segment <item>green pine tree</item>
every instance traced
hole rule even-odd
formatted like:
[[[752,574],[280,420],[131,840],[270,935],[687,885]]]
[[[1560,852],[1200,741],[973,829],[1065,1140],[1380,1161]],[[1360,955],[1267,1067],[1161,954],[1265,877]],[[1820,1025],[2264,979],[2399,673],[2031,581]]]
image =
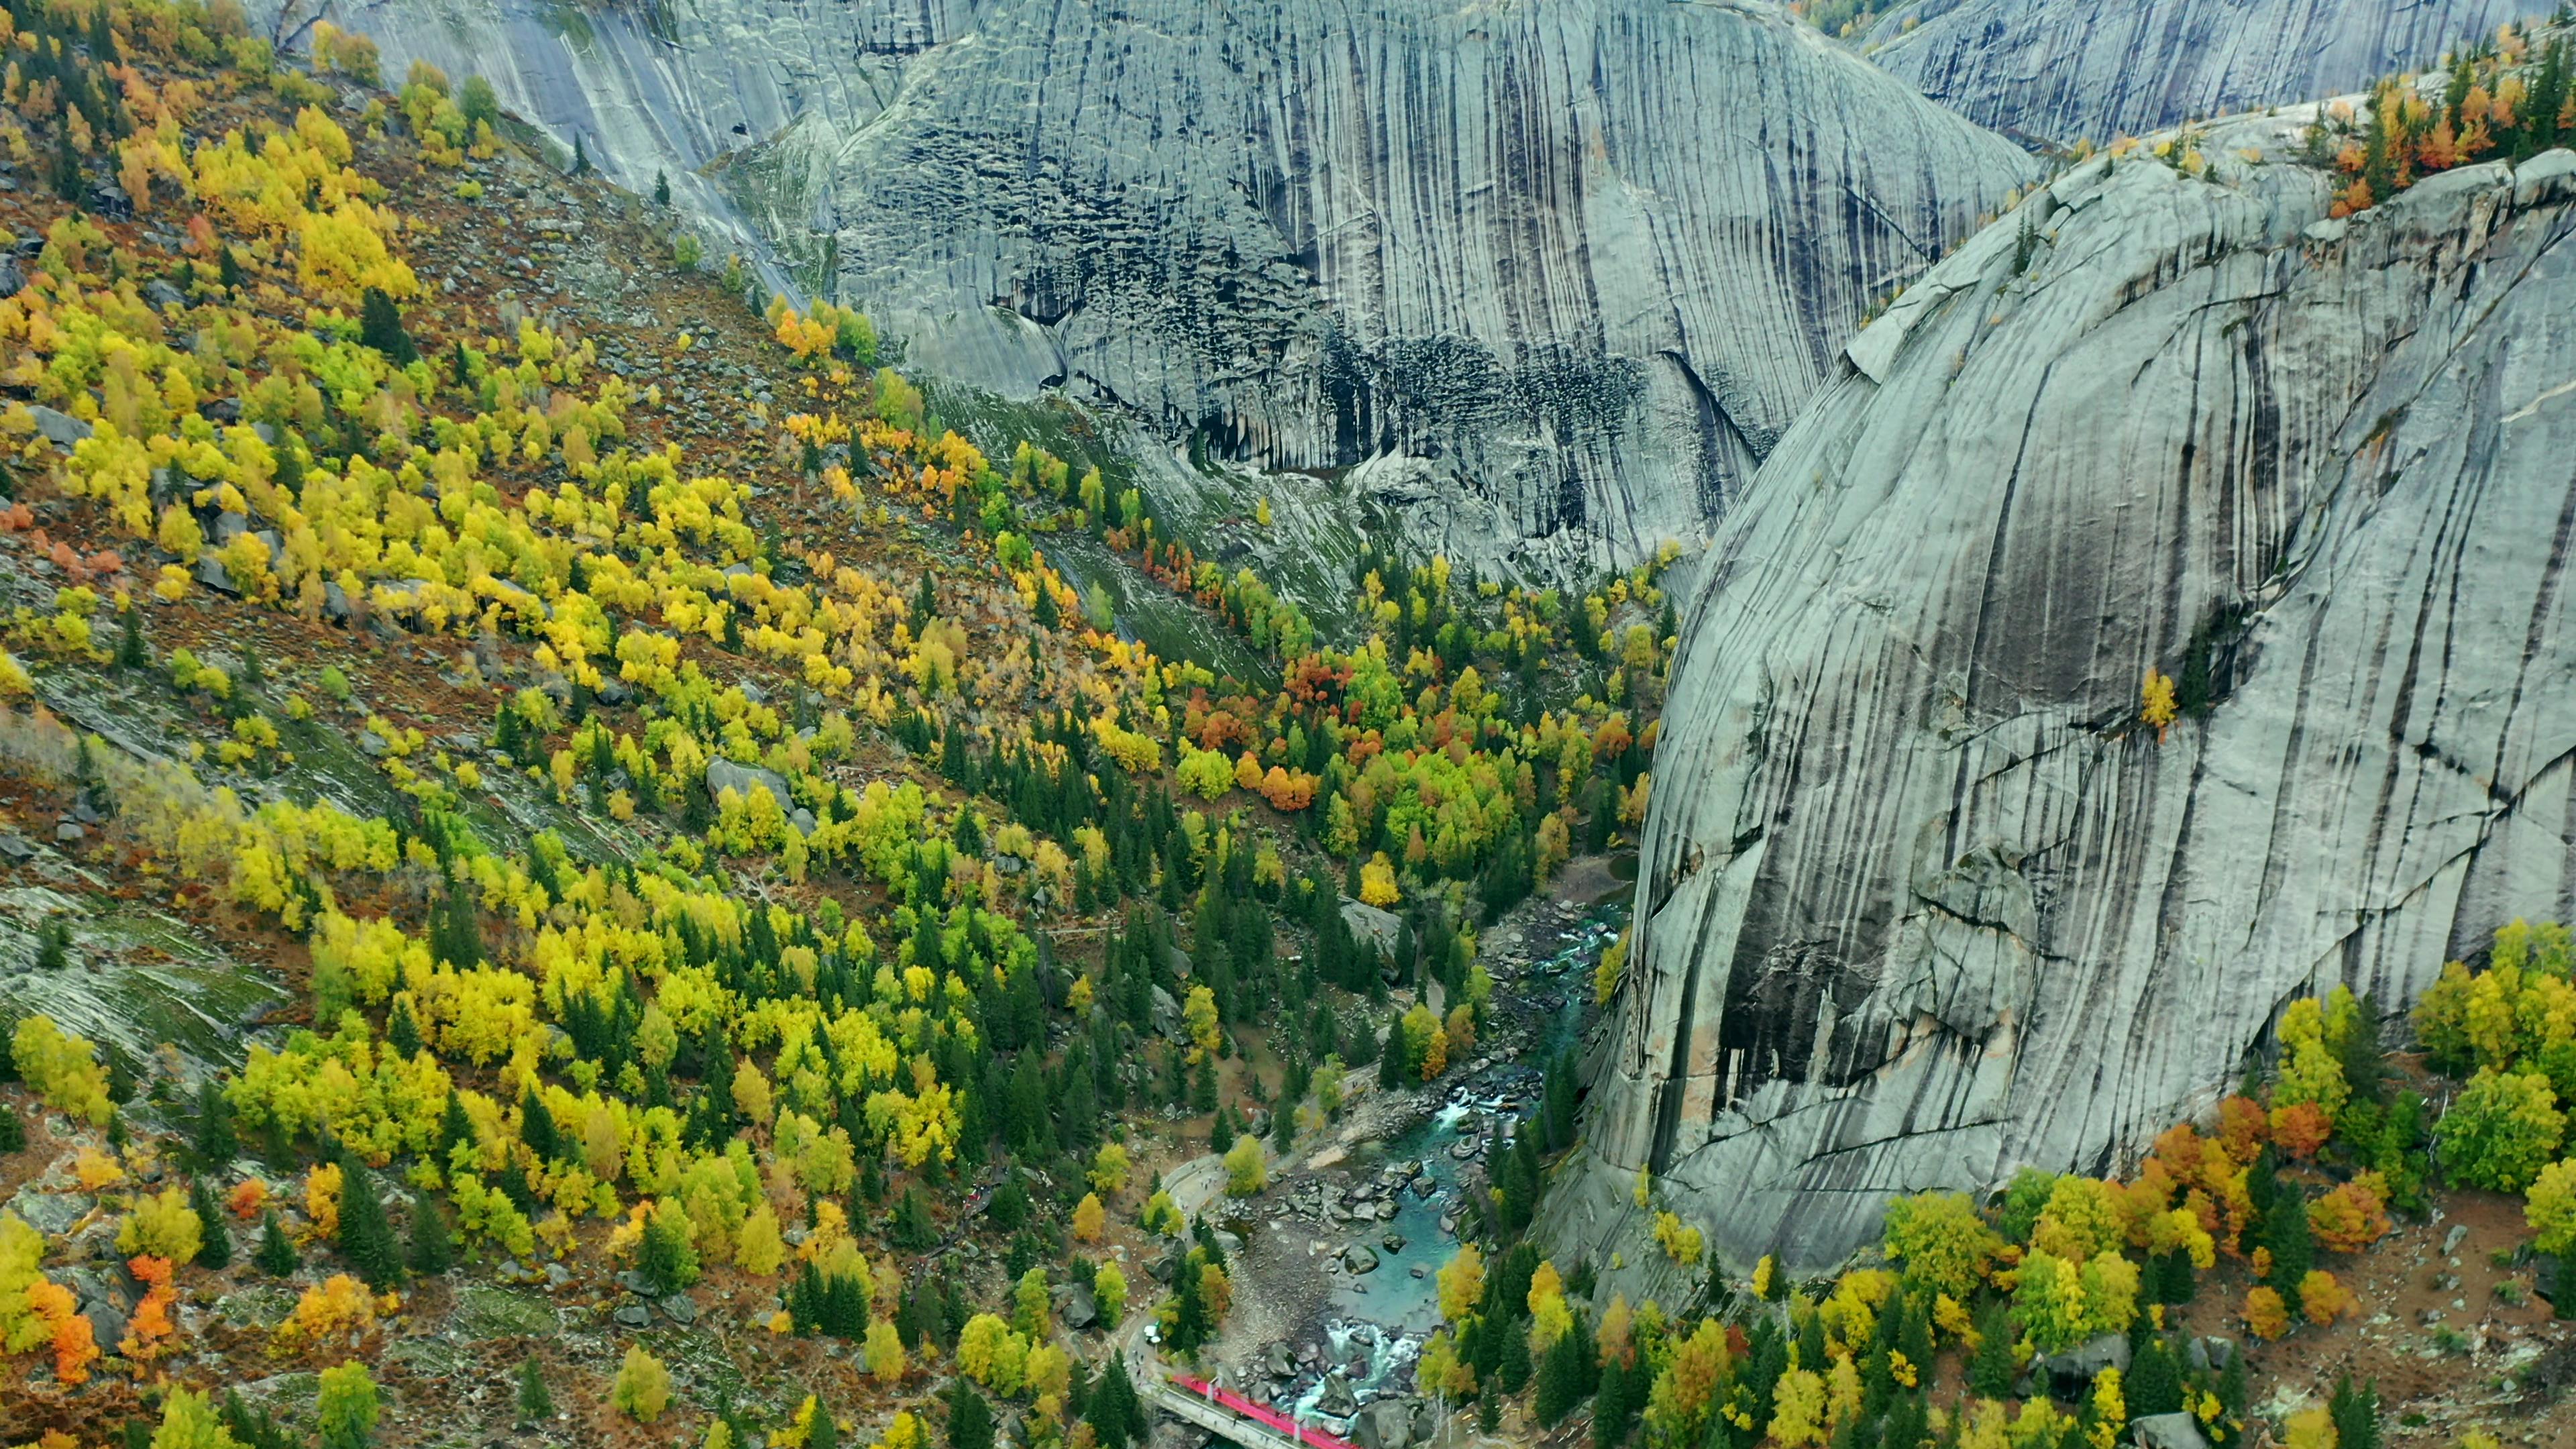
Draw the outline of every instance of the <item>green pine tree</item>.
[[[283,1278],[295,1273],[299,1265],[299,1258],[272,1209],[264,1214],[261,1242],[254,1256],[254,1264],[270,1277]]]
[[[1581,1334],[1571,1330],[1561,1334],[1550,1347],[1540,1367],[1533,1410],[1541,1426],[1552,1428],[1581,1400],[1585,1370],[1585,1343]]]
[[[368,1286],[382,1292],[398,1285],[403,1279],[403,1259],[371,1173],[353,1152],[342,1152],[340,1161],[343,1177],[337,1246]]]
[[[141,614],[140,609],[131,604],[119,611],[120,633],[115,656],[116,666],[120,669],[136,669],[148,667],[151,661],[150,652],[141,627]]]
[[[2269,1284],[2294,1299],[2302,1279],[2314,1265],[2314,1241],[2303,1202],[2296,1190],[2285,1188],[2272,1210],[2265,1212],[2262,1246],[2270,1250],[2272,1261]]]
[[[214,1081],[210,1079],[199,1087],[192,1140],[192,1150],[199,1164],[209,1170],[228,1166],[240,1153],[230,1101]]]
[[[1593,1449],[1618,1449],[1627,1437],[1628,1422],[1627,1391],[1631,1371],[1622,1358],[1614,1355],[1600,1367],[1594,1400]]]
[[[224,1223],[221,1207],[208,1177],[201,1175],[191,1180],[190,1207],[200,1221],[201,1245],[195,1260],[199,1265],[211,1269],[221,1269],[231,1265],[233,1245]]]
[[[516,1398],[519,1421],[524,1424],[537,1424],[554,1417],[554,1408],[540,1361],[532,1354],[522,1362],[518,1377]]]
[[[0,1155],[14,1153],[24,1149],[27,1140],[23,1121],[14,1110],[0,1103]]]
[[[2014,1336],[2007,1312],[2000,1303],[1989,1307],[1981,1316],[1977,1324],[1980,1342],[1968,1370],[1969,1384],[1974,1393],[1982,1397],[2000,1400],[2010,1397],[2017,1370],[2014,1352]]]
[[[2356,1386],[2346,1373],[2340,1376],[2327,1408],[2336,1432],[2336,1449],[2380,1449],[2381,1436],[2379,1392],[2375,1380]]]
[[[961,1375],[956,1378],[950,1398],[947,1431],[950,1449],[993,1449],[995,1437],[993,1420],[990,1408],[969,1379]]]
[[[360,330],[360,344],[377,351],[398,366],[405,366],[418,359],[417,348],[404,326],[398,304],[381,288],[369,286],[362,295]]]
[[[657,169],[653,196],[655,203],[660,206],[667,207],[671,204],[671,192],[666,173]]]
[[[453,1242],[445,1219],[434,1197],[424,1188],[414,1194],[410,1225],[409,1264],[411,1271],[423,1277],[435,1277],[445,1274],[454,1264]]]
[[[2121,1384],[2128,1414],[2132,1418],[2180,1411],[2184,1406],[2184,1386],[2182,1373],[2168,1342],[2162,1335],[2149,1338],[2143,1350],[2133,1356],[2132,1368]]]

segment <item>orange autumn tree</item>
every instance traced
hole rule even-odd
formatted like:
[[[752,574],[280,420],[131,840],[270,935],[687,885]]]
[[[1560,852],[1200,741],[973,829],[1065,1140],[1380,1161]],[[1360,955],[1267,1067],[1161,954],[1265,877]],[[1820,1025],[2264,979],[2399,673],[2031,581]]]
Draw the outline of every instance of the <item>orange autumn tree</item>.
[[[129,1321],[129,1332],[118,1348],[125,1357],[146,1363],[157,1354],[160,1342],[174,1331],[168,1311],[176,1299],[172,1263],[167,1259],[140,1253],[127,1261],[130,1273],[148,1288]]]
[[[26,1303],[50,1329],[50,1340],[55,1352],[55,1371],[57,1379],[66,1386],[79,1385],[88,1379],[88,1365],[102,1355],[95,1344],[90,1320],[78,1313],[75,1297],[68,1288],[44,1279],[26,1289]]]

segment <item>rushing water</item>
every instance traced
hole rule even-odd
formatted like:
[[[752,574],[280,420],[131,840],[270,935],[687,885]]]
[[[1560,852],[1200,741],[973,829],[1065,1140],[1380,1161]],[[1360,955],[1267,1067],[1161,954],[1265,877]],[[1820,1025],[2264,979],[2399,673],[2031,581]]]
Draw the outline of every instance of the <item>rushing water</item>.
[[[1441,1217],[1461,1213],[1459,1178],[1467,1163],[1452,1153],[1471,1134],[1486,1145],[1479,1162],[1509,1133],[1506,1126],[1530,1119],[1540,1105],[1541,1064],[1578,1042],[1590,1001],[1593,967],[1627,921],[1624,901],[1596,904],[1576,922],[1549,957],[1531,964],[1510,988],[1524,999],[1559,997],[1515,1062],[1487,1069],[1429,1116],[1387,1142],[1365,1146],[1350,1159],[1354,1183],[1371,1182],[1390,1164],[1419,1162],[1436,1189],[1427,1198],[1409,1187],[1400,1192],[1398,1214],[1384,1223],[1346,1225],[1344,1241],[1367,1242],[1379,1255],[1379,1268],[1361,1276],[1334,1270],[1324,1320],[1325,1367],[1343,1367],[1353,1399],[1362,1405],[1393,1386],[1409,1384],[1409,1371],[1425,1338],[1439,1325],[1436,1273],[1456,1251],[1456,1237],[1441,1228]],[[1294,1400],[1294,1412],[1312,1422],[1334,1424],[1339,1418],[1324,1411],[1328,1385],[1321,1379],[1304,1384]]]

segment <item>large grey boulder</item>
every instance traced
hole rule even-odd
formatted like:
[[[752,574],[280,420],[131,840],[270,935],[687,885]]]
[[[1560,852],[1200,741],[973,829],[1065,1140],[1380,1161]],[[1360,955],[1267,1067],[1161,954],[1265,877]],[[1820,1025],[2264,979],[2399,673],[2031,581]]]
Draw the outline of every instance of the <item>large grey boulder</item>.
[[[2208,1443],[2194,1415],[2178,1411],[2137,1417],[2129,1422],[2132,1443],[2139,1449],[2208,1449]]]
[[[1425,1422],[1423,1400],[1406,1397],[1378,1399],[1361,1408],[1352,1422],[1351,1436],[1362,1449],[1407,1449],[1431,1427]]]
[[[2100,1173],[2217,1101],[2289,1000],[2339,984],[2400,1004],[2513,917],[2565,918],[2576,873],[2576,598],[2563,577],[2576,527],[2575,179],[2524,189],[2501,164],[2444,173],[2353,219],[2324,222],[2331,179],[2294,162],[2304,113],[2213,127],[2199,178],[2141,152],[2084,163],[1950,256],[1847,348],[1852,366],[1787,435],[1721,533],[1683,631],[1643,834],[1632,961],[1596,1046],[1584,1170],[1559,1180],[1552,1230],[1604,1261],[1648,1232],[1628,1188],[1641,1165],[1730,1262],[1776,1251],[1796,1270],[1824,1267],[1874,1237],[1889,1194],[1993,1185],[2021,1166]],[[2180,680],[2187,712],[2161,735],[2139,718],[2148,670]]]
[[[1019,0],[868,0],[808,6],[555,7],[540,0],[380,0],[362,20],[395,75],[418,59],[490,78],[502,101],[639,193],[665,173],[681,210],[861,300],[913,368],[1018,398],[1053,388],[1142,425],[1155,453],[1348,473],[1336,488],[1404,511],[1420,549],[1536,573],[1650,552],[1666,536],[1699,536],[1832,367],[1833,349],[1866,310],[2039,173],[2030,159],[1762,0],[1573,0],[1465,7],[1446,0],[1138,0],[1067,6]],[[1176,494],[1211,486],[1184,467],[1161,475]],[[775,267],[762,290],[801,286]]]
[[[708,763],[705,778],[709,796],[720,798],[725,791],[731,790],[747,802],[755,791],[767,791],[783,813],[797,808],[785,776],[766,768],[747,766],[719,757]]]
[[[1971,120],[2032,139],[2109,141],[2220,114],[2359,90],[2383,75],[2433,65],[2447,49],[2548,8],[2518,0],[2137,0],[2111,6],[2074,0],[1921,0],[1885,12],[1861,44],[1875,62]]]

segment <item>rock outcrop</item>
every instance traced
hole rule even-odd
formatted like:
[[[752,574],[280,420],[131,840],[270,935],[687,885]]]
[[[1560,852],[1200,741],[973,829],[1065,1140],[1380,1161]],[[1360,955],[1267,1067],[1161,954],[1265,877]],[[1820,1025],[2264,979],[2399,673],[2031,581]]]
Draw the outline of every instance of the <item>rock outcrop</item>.
[[[2198,179],[2140,151],[2079,166],[1945,260],[1848,346],[1848,373],[1810,405],[1721,528],[1686,627],[1655,764],[1631,965],[1596,1051],[1585,1160],[1551,1204],[1558,1236],[1608,1253],[1643,1236],[1629,1187],[1641,1164],[1726,1258],[1822,1266],[1872,1238],[1887,1194],[1994,1184],[2021,1165],[2100,1172],[2216,1100],[2292,998],[2343,983],[2396,1005],[2511,917],[2563,915],[2576,903],[2576,614],[2566,575],[2576,498],[2576,154],[2448,172],[2348,221],[2326,221],[2328,179],[2291,161],[2304,115],[2219,126]],[[2162,732],[2141,719],[2148,670],[2178,679],[2183,716]]]
[[[2518,0],[2141,0],[2111,5],[2072,0],[1922,0],[1885,14],[1861,42],[1871,58],[1962,115],[2021,138],[2067,143],[2149,132],[2218,114],[2358,90],[2386,73],[2432,64],[2446,49],[2547,8]]]
[[[2036,175],[2032,161],[1759,0],[1583,0],[1537,5],[1321,0],[1213,7],[1196,0],[1101,0],[1087,5],[901,0],[749,11],[715,2],[630,11],[569,11],[529,0],[381,0],[349,18],[380,41],[394,76],[415,56],[493,76],[502,96],[637,189],[666,169],[693,205],[740,217],[905,343],[908,365],[1010,397],[1052,388],[1137,419],[1191,457],[1332,475],[1406,512],[1422,546],[1534,572],[1637,555],[1704,529],[1822,380],[1857,319]]]

